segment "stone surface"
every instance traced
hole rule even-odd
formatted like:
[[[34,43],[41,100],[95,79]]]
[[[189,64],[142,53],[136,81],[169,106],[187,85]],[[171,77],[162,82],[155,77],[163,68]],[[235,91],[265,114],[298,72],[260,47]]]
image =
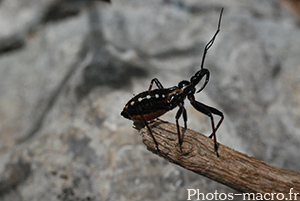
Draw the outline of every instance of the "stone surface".
[[[75,0],[73,5],[68,1],[21,1],[1,0],[0,5],[0,27],[3,31],[0,35],[0,173],[0,200],[187,200],[187,188],[195,188],[204,193],[224,192],[229,193],[235,191],[169,163],[147,151],[131,122],[119,116],[125,103],[135,94],[147,89],[152,78],[157,77],[165,87],[173,86],[183,79],[188,79],[198,70],[204,46],[215,32],[221,7],[225,8],[220,32],[213,47],[208,52],[205,65],[211,72],[210,82],[203,92],[196,95],[197,100],[220,109],[225,115],[225,120],[218,132],[218,140],[223,144],[263,160],[278,167],[300,171],[298,151],[300,142],[299,122],[300,104],[299,46],[300,34],[296,19],[276,1],[225,1],[221,3],[217,1],[137,0],[116,0],[109,4],[96,1],[84,2]],[[192,108],[187,101],[188,128],[210,135],[210,120]],[[164,115],[162,119],[174,122],[175,110]]]

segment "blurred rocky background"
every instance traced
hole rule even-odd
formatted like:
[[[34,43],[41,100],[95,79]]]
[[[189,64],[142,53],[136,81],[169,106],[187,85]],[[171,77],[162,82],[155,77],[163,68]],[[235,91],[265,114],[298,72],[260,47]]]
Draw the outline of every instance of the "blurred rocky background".
[[[188,79],[198,70],[204,47],[216,30],[220,9],[224,7],[221,31],[207,56],[205,65],[211,72],[211,79],[205,90],[195,96],[198,100],[224,111],[225,120],[218,132],[219,142],[278,167],[300,171],[299,149],[300,141],[300,42],[299,1],[276,1],[262,0],[248,1],[228,0],[224,1],[174,0],[112,0],[111,4],[99,1],[77,0],[0,0],[0,200],[8,201],[73,200],[101,200],[106,201],[145,200],[152,201],[187,200],[187,188],[199,189],[204,193],[231,193],[236,191],[171,164],[147,151],[131,122],[119,115],[125,104],[134,95],[147,89],[152,78],[157,77],[165,87],[173,86],[183,79]],[[209,118],[191,108],[187,100],[188,127],[207,135],[211,132]],[[176,110],[165,114],[162,118],[173,123]],[[243,200],[237,196],[234,200]]]

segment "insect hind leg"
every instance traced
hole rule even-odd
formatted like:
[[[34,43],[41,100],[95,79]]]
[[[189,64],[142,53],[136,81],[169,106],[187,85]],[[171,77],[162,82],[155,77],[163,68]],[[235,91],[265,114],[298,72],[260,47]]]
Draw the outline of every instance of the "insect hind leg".
[[[159,89],[164,89],[164,88],[161,83],[157,78],[155,78],[151,80],[150,85],[148,91],[150,92],[152,88],[153,84],[154,82]]]
[[[148,123],[145,119],[143,115],[140,115],[143,123],[144,123],[145,126],[146,124],[147,129],[148,129],[151,136],[156,146],[157,152],[159,152],[158,144],[154,136],[150,127]]]

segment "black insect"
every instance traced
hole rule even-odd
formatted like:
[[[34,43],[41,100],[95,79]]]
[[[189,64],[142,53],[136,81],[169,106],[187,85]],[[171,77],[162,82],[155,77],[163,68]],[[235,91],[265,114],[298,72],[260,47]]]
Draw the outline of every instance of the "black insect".
[[[196,93],[196,89],[195,86],[205,77],[204,83],[197,93],[203,90],[208,83],[210,74],[209,70],[204,68],[204,63],[207,52],[214,42],[216,37],[220,30],[220,27],[223,10],[222,8],[219,19],[217,30],[211,40],[206,44],[203,55],[201,65],[201,69],[191,77],[190,81],[184,80],[179,82],[178,86],[174,86],[169,88],[164,88],[157,78],[152,79],[148,90],[137,95],[130,100],[128,102],[121,113],[122,116],[133,121],[143,122],[147,127],[156,145],[157,151],[159,151],[158,144],[147,122],[157,118],[178,106],[179,108],[175,118],[177,127],[178,139],[180,150],[183,141],[181,137],[178,121],[182,114],[183,117],[185,130],[187,127],[187,113],[184,104],[184,100],[187,98],[196,110],[206,115],[211,118],[212,133],[209,137],[214,139],[215,152],[219,158],[218,147],[216,136],[216,132],[224,119],[223,113],[216,109],[199,102],[195,100],[194,94]],[[215,125],[213,115],[214,114],[221,117],[216,127]],[[154,82],[158,88],[158,89],[151,90]]]

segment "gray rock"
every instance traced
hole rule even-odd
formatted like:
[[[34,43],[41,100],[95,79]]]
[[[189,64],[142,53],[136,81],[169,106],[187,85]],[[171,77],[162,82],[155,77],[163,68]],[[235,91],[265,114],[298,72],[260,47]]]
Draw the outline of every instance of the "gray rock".
[[[26,0],[22,1],[14,0],[3,0],[0,4],[0,17],[1,21],[0,26],[1,30],[0,37],[0,52],[5,52],[14,50],[19,49],[25,46],[27,37],[30,33],[36,29],[42,16],[43,11],[47,6],[49,1],[41,0]]]
[[[120,112],[132,95],[148,89],[151,78],[157,77],[165,87],[177,85],[179,81],[190,78],[198,69],[204,47],[216,30],[218,17],[221,7],[225,8],[220,32],[215,43],[208,53],[205,65],[211,72],[211,79],[204,91],[196,95],[197,100],[217,108],[224,112],[225,120],[217,134],[220,142],[239,151],[252,155],[278,167],[300,171],[298,148],[300,143],[299,122],[300,105],[299,86],[299,29],[293,17],[276,2],[262,1],[255,3],[228,1],[220,3],[216,1],[200,2],[196,0],[182,1],[159,0],[151,1],[122,1],[107,4],[97,1],[86,3],[77,0],[73,7],[67,1],[61,4],[55,1],[28,1],[34,8],[16,1],[1,1],[0,9],[11,7],[17,15],[13,16],[18,22],[17,27],[12,26],[11,12],[1,13],[0,27],[8,26],[6,34],[0,34],[0,40],[9,42],[0,44],[0,134],[1,138],[0,147],[0,200],[187,200],[187,188],[199,189],[204,193],[224,192],[229,193],[235,191],[169,163],[147,151],[131,122],[121,117]],[[187,101],[188,127],[208,135],[211,131],[209,119],[192,108]],[[174,122],[175,110],[164,115],[162,119]],[[11,48],[13,44],[22,44],[17,48]],[[21,19],[27,13],[27,18]]]

